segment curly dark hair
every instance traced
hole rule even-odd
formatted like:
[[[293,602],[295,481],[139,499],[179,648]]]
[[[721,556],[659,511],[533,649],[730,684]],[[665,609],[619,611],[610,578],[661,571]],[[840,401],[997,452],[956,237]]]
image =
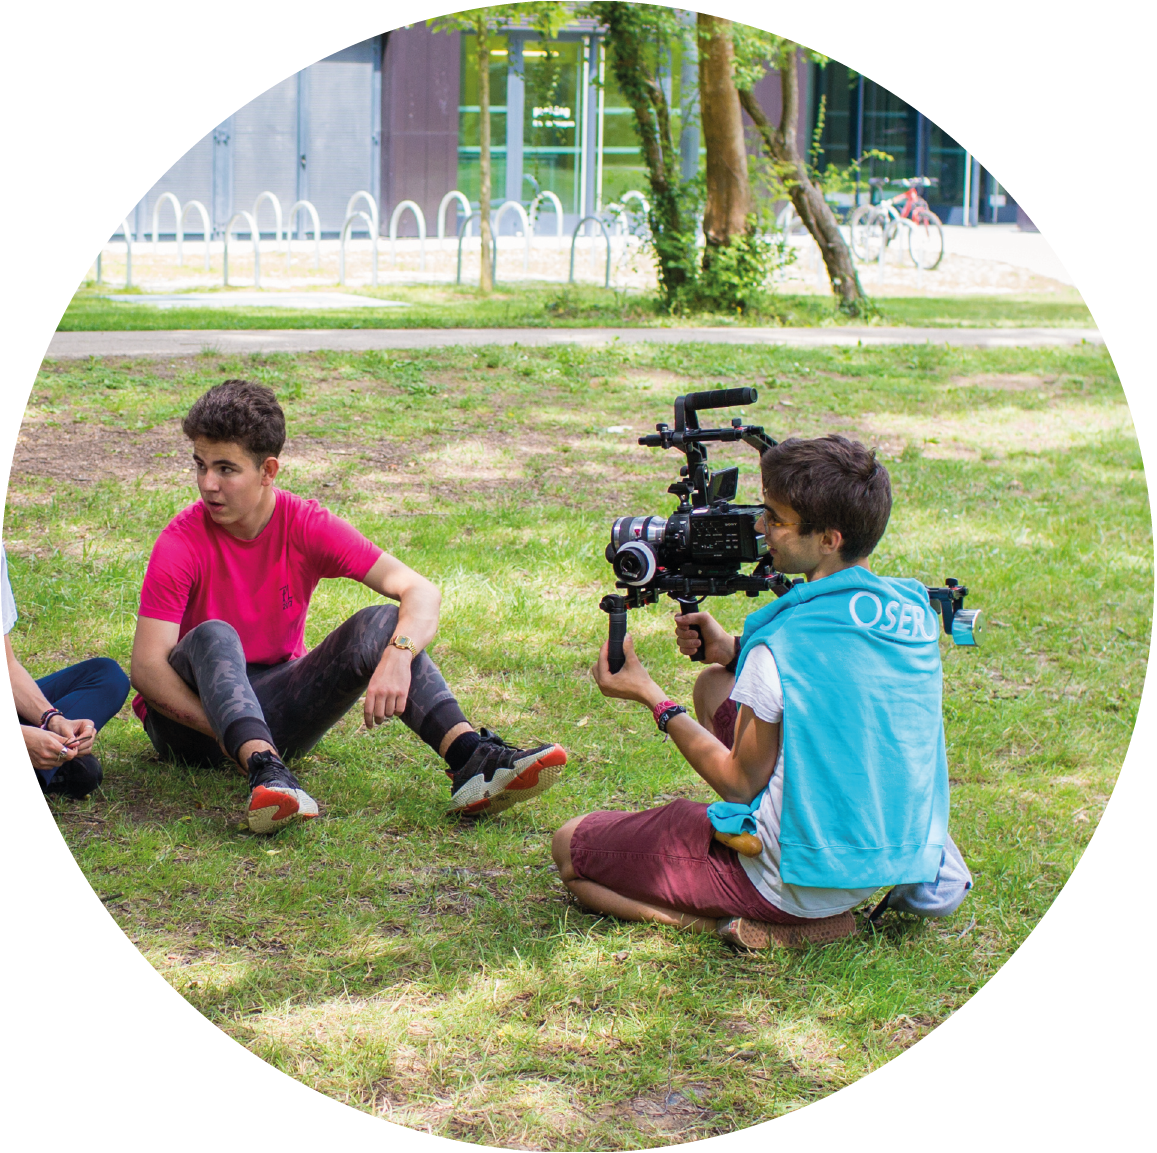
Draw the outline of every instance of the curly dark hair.
[[[765,498],[785,502],[801,517],[800,535],[809,535],[816,530],[837,529],[843,538],[839,554],[844,561],[855,561],[870,554],[882,536],[889,520],[892,498],[890,479],[886,467],[876,459],[875,452],[858,442],[835,434],[816,439],[790,438],[765,451],[760,459]]]
[[[191,440],[202,438],[217,442],[232,442],[241,445],[259,465],[268,457],[278,457],[284,445],[286,430],[284,413],[272,390],[262,385],[242,379],[230,379],[211,388],[194,402],[183,422],[183,432]]]

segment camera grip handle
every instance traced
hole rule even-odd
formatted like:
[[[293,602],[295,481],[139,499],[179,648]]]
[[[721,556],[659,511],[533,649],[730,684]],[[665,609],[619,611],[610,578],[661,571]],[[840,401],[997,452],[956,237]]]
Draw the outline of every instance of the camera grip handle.
[[[700,411],[710,409],[749,405],[754,404],[758,398],[758,390],[750,387],[739,387],[728,389],[697,392],[688,394],[683,398],[685,411]]]
[[[705,662],[705,648],[701,629],[698,625],[689,627],[699,636],[701,644],[699,650],[688,658],[694,662]],[[689,600],[677,599],[680,615],[699,612],[699,602],[695,600]]]
[[[625,607],[622,611],[609,611],[608,658],[608,667],[612,674],[619,672],[625,664],[625,658],[623,648],[623,643],[627,633],[627,613]]]

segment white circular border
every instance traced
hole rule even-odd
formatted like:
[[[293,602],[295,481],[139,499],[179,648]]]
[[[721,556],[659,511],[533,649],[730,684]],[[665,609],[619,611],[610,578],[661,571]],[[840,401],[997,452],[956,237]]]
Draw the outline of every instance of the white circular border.
[[[0,393],[0,459],[8,463],[37,367],[59,317],[102,242],[160,174],[226,115],[302,66],[393,25],[439,14],[445,5],[352,0],[328,10],[311,4],[211,0],[179,7],[135,0],[20,6],[7,16],[1,84],[9,160],[0,198],[6,231],[2,321],[6,386]],[[1152,767],[1153,723],[1148,683],[1130,752],[1109,805],[1077,869],[1039,926],[986,987],[927,1039],[859,1082],[799,1112],[710,1142],[746,1150],[804,1135],[813,1149],[886,1149],[933,1140],[940,1149],[1130,1148],[1140,1144],[1143,1103],[1151,1091],[1154,1008],[1146,868],[1155,802]],[[6,1128],[19,1148],[72,1149],[80,1143],[131,1150],[241,1148],[266,1139],[285,1149],[412,1147],[452,1144],[388,1124],[315,1093],[257,1059],[206,1021],[169,987],[120,932],[80,873],[36,789],[16,727],[8,723],[0,734],[12,804],[0,843],[6,887]],[[973,151],[1023,205],[1071,273],[1109,343],[1145,450],[1152,450],[1154,411],[1150,369],[1153,322],[1142,279],[1149,241],[1116,228],[1108,197],[1141,201],[1157,184],[1157,166],[1146,143],[1153,20],[1142,6],[1117,0],[1095,6],[1010,0],[996,8],[872,6],[860,0],[720,2],[710,11],[774,29],[864,72],[917,107]],[[1100,249],[1089,215],[1106,225]]]

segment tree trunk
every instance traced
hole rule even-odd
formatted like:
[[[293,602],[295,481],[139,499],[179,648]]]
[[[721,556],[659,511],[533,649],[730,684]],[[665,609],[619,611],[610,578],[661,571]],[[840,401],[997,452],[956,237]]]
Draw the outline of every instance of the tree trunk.
[[[489,293],[493,288],[492,264],[491,199],[491,130],[488,25],[481,9],[475,25],[479,86],[480,120],[480,195],[479,200],[481,247],[480,292]]]
[[[650,225],[661,288],[669,305],[694,275],[696,257],[692,225],[684,222],[679,193],[679,156],[672,139],[669,108],[664,91],[647,59],[647,49],[653,46],[649,29],[640,18],[638,4],[609,2],[590,5],[596,17],[605,27],[614,50],[613,68],[620,91],[633,111],[651,191]]]
[[[798,92],[797,44],[785,42],[779,61],[782,97],[781,125],[777,130],[771,125],[750,89],[740,90],[739,95],[742,105],[756,126],[775,168],[776,174],[785,187],[800,218],[818,245],[841,310],[857,316],[870,308],[870,302],[860,283],[850,252],[839,231],[838,224],[821,191],[811,181],[797,143]]]
[[[731,22],[699,12],[697,16],[701,121],[706,151],[706,199],[703,227],[707,245],[704,257],[704,267],[709,263],[712,249],[730,243],[732,236],[746,234],[751,210],[751,196],[741,106],[734,79],[734,50],[731,33]]]

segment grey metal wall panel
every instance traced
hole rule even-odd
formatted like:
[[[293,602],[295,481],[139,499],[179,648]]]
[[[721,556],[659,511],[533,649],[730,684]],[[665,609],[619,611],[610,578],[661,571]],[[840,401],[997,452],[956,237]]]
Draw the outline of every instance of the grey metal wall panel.
[[[292,76],[264,93],[238,111],[233,118],[233,211],[251,211],[258,194],[270,190],[279,198],[283,211],[287,211],[296,198],[297,176],[297,78]],[[272,233],[275,217],[271,206],[263,203],[257,224],[262,233]]]
[[[354,191],[372,189],[374,156],[373,71],[378,48],[376,38],[350,47],[311,66],[310,144],[307,155],[312,200],[319,213],[323,231],[337,232],[342,226],[346,204]]]

